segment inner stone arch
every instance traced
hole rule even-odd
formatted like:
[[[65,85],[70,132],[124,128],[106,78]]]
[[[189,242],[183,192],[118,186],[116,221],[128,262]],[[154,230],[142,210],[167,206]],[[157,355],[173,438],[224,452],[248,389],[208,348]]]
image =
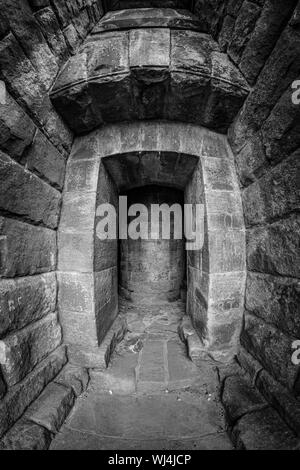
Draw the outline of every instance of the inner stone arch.
[[[234,168],[233,158],[225,137],[195,125],[147,121],[106,126],[83,137],[79,137],[75,142],[68,166],[59,236],[58,269],[60,300],[60,315],[70,360],[91,367],[98,367],[101,345],[118,315],[118,240],[99,240],[95,234],[97,220],[96,211],[99,204],[110,202],[118,207],[118,195],[123,191],[149,184],[170,185],[184,191],[184,202],[205,204],[204,245],[201,250],[188,252],[186,258],[187,286],[186,311],[201,341],[200,355],[208,354],[217,360],[228,361],[235,355],[241,326],[245,273],[245,237],[241,203]]]

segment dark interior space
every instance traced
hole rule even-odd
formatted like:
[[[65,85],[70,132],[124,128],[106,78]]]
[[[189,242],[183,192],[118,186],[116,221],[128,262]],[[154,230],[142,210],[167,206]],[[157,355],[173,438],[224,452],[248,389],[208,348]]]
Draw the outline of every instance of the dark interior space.
[[[163,239],[163,220],[161,212],[157,223],[157,218],[152,217],[151,204],[159,205],[166,204],[170,207],[174,204],[178,204],[183,212],[183,192],[172,188],[167,188],[160,186],[148,186],[129,190],[126,194],[128,198],[128,208],[134,204],[143,204],[148,210],[147,216],[148,239],[129,240],[120,240],[120,264],[119,279],[120,285],[127,298],[136,302],[151,303],[168,300],[178,300],[186,276],[185,269],[186,268],[184,239],[174,240],[174,213],[170,213],[170,239]],[[136,217],[128,217],[129,224]]]

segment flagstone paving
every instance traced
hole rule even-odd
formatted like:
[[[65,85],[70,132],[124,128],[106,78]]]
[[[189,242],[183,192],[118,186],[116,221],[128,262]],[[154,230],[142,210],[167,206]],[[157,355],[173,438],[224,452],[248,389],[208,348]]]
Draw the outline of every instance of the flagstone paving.
[[[185,345],[181,341],[177,332],[179,323],[184,313],[184,307],[182,302],[136,305],[122,301],[121,312],[126,313],[129,330],[124,340],[117,349],[107,370],[103,371],[90,370],[91,381],[87,392],[78,400],[74,409],[52,444],[51,449],[71,449],[144,450],[232,449],[232,446],[226,433],[222,407],[217,398],[217,378],[214,365],[204,362],[202,367],[198,367],[187,357]]]

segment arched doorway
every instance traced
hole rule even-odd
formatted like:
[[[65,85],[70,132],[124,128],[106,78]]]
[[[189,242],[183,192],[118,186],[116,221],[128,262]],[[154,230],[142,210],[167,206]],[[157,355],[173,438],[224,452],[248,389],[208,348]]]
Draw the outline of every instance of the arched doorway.
[[[205,204],[204,244],[201,250],[187,253],[187,298],[186,311],[203,343],[203,351],[218,360],[229,361],[236,352],[242,319],[245,273],[245,237],[241,202],[234,169],[233,158],[225,137],[194,125],[160,122],[140,122],[108,126],[78,139],[75,143],[68,168],[62,217],[59,232],[59,257],[60,313],[65,341],[69,348],[69,356],[71,361],[97,366],[97,351],[118,314],[118,240],[101,241],[95,236],[96,214],[97,207],[102,203],[113,202],[117,207],[119,192],[145,184],[165,184],[169,182],[184,191],[184,202]],[[169,166],[164,174],[164,165],[167,161]]]

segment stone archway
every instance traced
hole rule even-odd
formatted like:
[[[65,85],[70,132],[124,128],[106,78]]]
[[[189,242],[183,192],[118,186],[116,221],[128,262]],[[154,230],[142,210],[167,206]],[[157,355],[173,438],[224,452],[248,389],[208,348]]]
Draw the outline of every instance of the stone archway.
[[[232,153],[225,137],[195,125],[160,122],[126,123],[108,126],[76,139],[68,165],[58,245],[59,307],[65,342],[69,348],[69,357],[71,361],[83,363],[87,366],[97,367],[99,347],[117,315],[117,274],[116,241],[109,241],[110,245],[98,246],[94,231],[97,206],[104,196],[107,203],[117,197],[117,185],[108,174],[103,164],[105,160],[132,152],[140,154],[142,159],[146,152],[170,152],[174,155],[196,157],[197,165],[185,188],[186,201],[204,202],[206,210],[205,223],[205,241],[202,251],[188,256],[188,282],[187,311],[203,344],[203,350],[216,360],[229,361],[236,352],[242,322],[245,272],[245,236],[241,202],[235,173]]]

